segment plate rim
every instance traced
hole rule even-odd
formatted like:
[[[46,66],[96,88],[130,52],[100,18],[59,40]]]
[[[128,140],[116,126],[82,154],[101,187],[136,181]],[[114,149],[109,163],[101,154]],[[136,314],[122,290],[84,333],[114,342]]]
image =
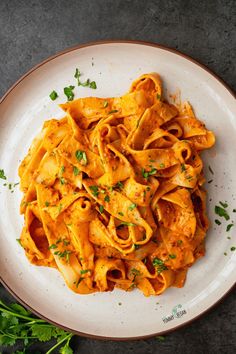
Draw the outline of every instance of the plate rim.
[[[52,55],[35,65],[18,79],[5,93],[0,99],[0,104],[3,103],[10,93],[27,77],[33,72],[48,62],[58,57],[73,51],[92,46],[107,44],[133,44],[147,46],[157,48],[180,56],[193,63],[201,68],[216,79],[229,93],[231,95],[236,99],[236,94],[225,81],[221,78],[212,70],[205,65],[186,54],[173,48],[160,44],[148,41],[136,40],[123,40],[117,39],[113,40],[103,40],[88,42],[69,47]],[[16,300],[38,317],[56,326],[80,336],[92,339],[104,340],[121,341],[142,340],[157,336],[164,335],[173,332],[190,324],[212,310],[222,302],[236,287],[236,281],[219,299],[206,309],[191,319],[170,329],[142,336],[126,337],[113,337],[103,336],[81,332],[70,328],[49,319],[34,309],[16,294],[3,278],[3,275],[0,275],[0,280],[2,284],[11,294]]]

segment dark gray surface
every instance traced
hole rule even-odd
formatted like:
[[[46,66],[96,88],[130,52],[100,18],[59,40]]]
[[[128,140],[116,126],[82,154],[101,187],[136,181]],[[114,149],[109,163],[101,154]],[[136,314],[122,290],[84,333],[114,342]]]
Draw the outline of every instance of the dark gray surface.
[[[190,1],[186,0],[180,1],[132,1],[112,0],[65,1],[44,0],[38,1],[0,0],[0,97],[22,75],[33,66],[49,56],[67,47],[90,41],[105,39],[137,39],[151,41],[178,49],[200,61],[213,70],[234,89],[236,89],[236,4],[235,0]],[[236,348],[236,289],[226,299],[211,312],[187,327],[167,336],[162,344],[156,338],[143,341],[121,342],[105,342],[86,339],[76,337],[72,342],[75,353],[86,354],[119,354],[190,353],[194,354],[223,353],[236,353]],[[45,353],[47,345],[40,344],[33,349],[32,354],[38,349]],[[1,287],[0,292],[1,298],[10,299],[10,295]],[[12,351],[2,349],[3,353],[12,353]]]

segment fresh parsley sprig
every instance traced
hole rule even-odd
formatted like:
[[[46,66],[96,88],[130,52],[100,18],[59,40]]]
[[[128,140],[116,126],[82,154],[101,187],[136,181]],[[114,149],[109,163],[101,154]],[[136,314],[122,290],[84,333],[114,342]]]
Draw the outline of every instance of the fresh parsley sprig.
[[[43,342],[48,341],[55,338],[58,342],[48,350],[45,354],[49,354],[59,347],[60,347],[60,354],[73,354],[73,351],[70,346],[70,341],[74,334],[65,331],[46,322],[33,316],[30,312],[20,305],[16,303],[14,303],[7,305],[0,299],[0,345],[5,346],[13,346],[17,341],[21,341],[22,345],[22,354],[36,340]]]

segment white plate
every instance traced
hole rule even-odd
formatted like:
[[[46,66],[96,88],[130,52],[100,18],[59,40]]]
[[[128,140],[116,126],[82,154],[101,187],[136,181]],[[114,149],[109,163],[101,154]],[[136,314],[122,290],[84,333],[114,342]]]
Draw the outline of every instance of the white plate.
[[[30,265],[16,240],[20,234],[24,218],[18,214],[21,193],[17,190],[12,194],[0,181],[0,235],[1,239],[0,266],[3,284],[23,303],[28,305],[34,312],[50,321],[83,335],[114,339],[128,339],[159,334],[176,328],[187,323],[206,311],[222,298],[234,285],[236,278],[236,251],[232,252],[230,248],[236,245],[235,228],[226,234],[226,221],[219,226],[215,225],[214,205],[221,201],[228,201],[231,218],[235,222],[236,213],[231,212],[236,206],[235,194],[236,190],[236,106],[234,96],[221,81],[200,65],[179,53],[157,46],[145,43],[123,42],[108,42],[88,45],[71,49],[59,54],[39,65],[23,77],[3,98],[0,109],[0,168],[5,170],[9,180],[13,182],[18,182],[17,169],[19,162],[26,153],[32,139],[41,128],[43,121],[52,117],[62,117],[63,113],[56,105],[66,100],[62,90],[65,86],[77,84],[73,76],[77,66],[84,74],[83,79],[89,78],[96,81],[98,90],[76,87],[76,97],[92,95],[97,96],[113,96],[120,95],[127,91],[133,79],[143,73],[156,72],[161,74],[167,92],[175,93],[180,88],[183,100],[189,100],[193,105],[197,116],[205,122],[208,128],[215,132],[217,140],[216,147],[204,153],[206,179],[213,179],[212,184],[207,184],[209,214],[212,225],[207,235],[206,244],[206,256],[200,260],[190,268],[185,286],[181,289],[171,288],[159,297],[144,297],[140,291],[127,292],[116,290],[110,293],[86,295],[77,295],[68,289],[58,271],[52,269]],[[60,97],[54,102],[49,99],[49,92],[56,90]],[[214,175],[209,174],[208,164],[213,168]]]

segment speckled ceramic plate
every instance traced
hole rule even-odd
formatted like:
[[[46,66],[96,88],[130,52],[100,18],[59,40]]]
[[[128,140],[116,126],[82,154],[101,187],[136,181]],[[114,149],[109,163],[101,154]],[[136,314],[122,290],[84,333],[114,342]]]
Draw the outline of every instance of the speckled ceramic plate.
[[[30,71],[12,87],[2,99],[0,110],[0,168],[5,170],[8,180],[12,182],[18,182],[17,169],[19,162],[26,153],[32,139],[41,128],[43,121],[52,117],[62,118],[63,114],[56,104],[66,101],[62,90],[66,86],[75,84],[74,73],[76,67],[80,68],[84,75],[96,81],[97,91],[80,87],[75,89],[76,97],[92,95],[101,96],[113,96],[120,95],[127,91],[133,79],[141,74],[154,71],[160,73],[164,81],[166,95],[180,90],[183,100],[189,100],[193,105],[197,116],[206,123],[208,128],[215,132],[217,140],[215,147],[204,154],[206,180],[214,180],[206,186],[208,193],[208,211],[212,225],[207,235],[206,244],[206,256],[193,265],[188,273],[186,284],[182,289],[172,288],[159,297],[145,297],[137,290],[128,293],[118,290],[108,293],[86,295],[77,295],[68,289],[58,271],[52,269],[30,265],[25,256],[23,250],[16,241],[20,234],[24,218],[18,214],[21,195],[16,186],[13,194],[1,180],[0,191],[0,267],[3,284],[9,289],[16,298],[38,315],[58,325],[82,335],[100,338],[121,339],[142,338],[167,332],[188,323],[216,304],[234,285],[236,278],[236,251],[231,251],[236,244],[235,226],[226,233],[227,222],[223,220],[221,225],[217,226],[214,222],[214,206],[220,201],[227,201],[230,220],[235,221],[236,214],[232,211],[236,206],[236,104],[232,92],[215,76],[202,66],[191,59],[175,51],[153,44],[133,42],[108,42],[89,44],[67,50],[45,61]],[[55,89],[59,94],[59,98],[54,102],[50,100],[49,93]],[[213,176],[209,170],[209,164],[214,172]]]

